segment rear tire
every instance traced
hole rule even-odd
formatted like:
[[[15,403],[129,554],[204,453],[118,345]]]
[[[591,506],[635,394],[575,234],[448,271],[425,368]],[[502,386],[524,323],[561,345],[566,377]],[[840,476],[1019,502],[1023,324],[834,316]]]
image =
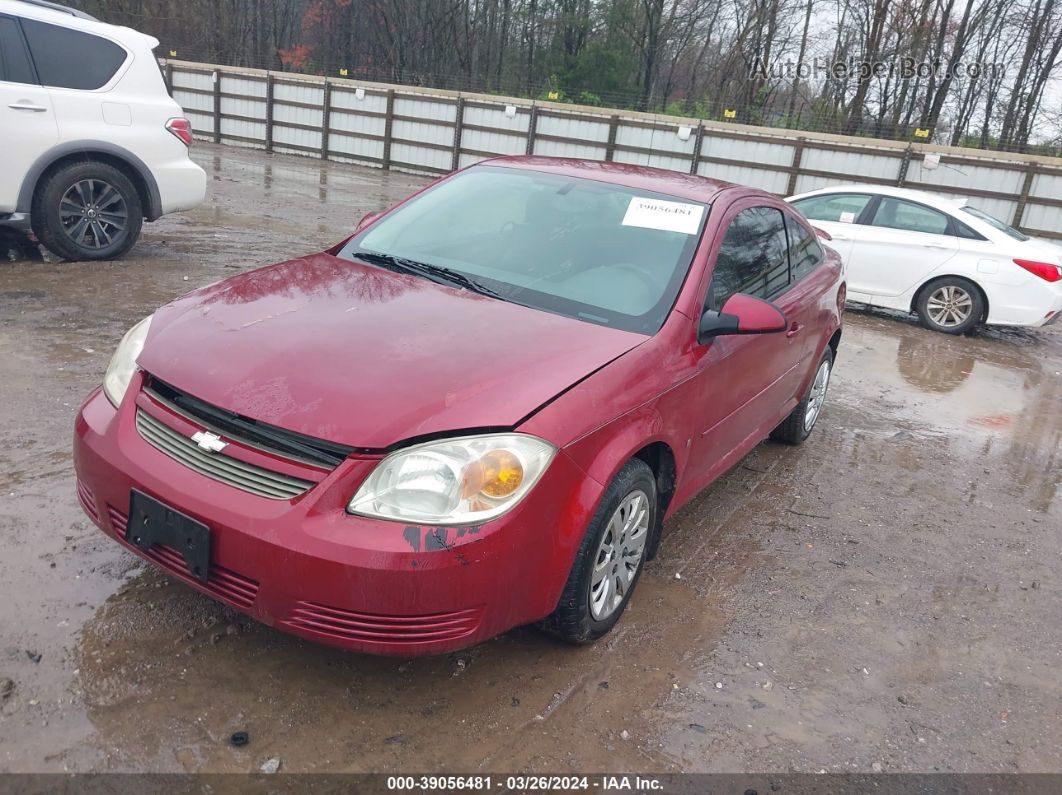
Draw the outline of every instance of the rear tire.
[[[78,161],[63,166],[44,178],[36,190],[31,211],[31,224],[36,237],[46,248],[66,260],[78,261],[115,259],[126,253],[138,239],[143,221],[143,209],[139,194],[127,176],[112,165],[97,161]]]
[[[787,417],[770,434],[770,439],[792,445],[799,445],[809,436],[821,412],[826,396],[832,371],[834,358],[832,348],[827,344],[805,396]]]
[[[625,609],[643,570],[647,551],[651,545],[651,535],[657,531],[657,513],[659,509],[656,480],[652,471],[643,460],[635,458],[627,462],[610,484],[583,538],[557,608],[540,626],[570,643],[582,645],[592,643],[609,632],[618,621]]]
[[[959,277],[943,277],[930,282],[921,289],[915,304],[915,309],[921,323],[926,329],[954,335],[961,335],[969,333],[981,322],[985,311],[985,303],[980,290],[972,281]]]

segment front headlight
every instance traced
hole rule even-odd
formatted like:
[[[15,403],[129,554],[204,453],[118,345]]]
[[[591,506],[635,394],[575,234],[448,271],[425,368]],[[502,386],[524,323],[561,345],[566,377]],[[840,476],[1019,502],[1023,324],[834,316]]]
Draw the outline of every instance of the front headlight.
[[[136,369],[136,360],[142,349],[149,329],[152,316],[148,316],[129,329],[120,342],[109,364],[103,382],[104,392],[115,407],[119,406]]]
[[[355,494],[348,506],[349,512],[365,516],[437,525],[476,524],[496,517],[515,506],[532,488],[548,466],[556,451],[554,446],[539,438],[522,434],[492,434],[488,435],[443,440],[418,445],[395,452],[381,461]]]

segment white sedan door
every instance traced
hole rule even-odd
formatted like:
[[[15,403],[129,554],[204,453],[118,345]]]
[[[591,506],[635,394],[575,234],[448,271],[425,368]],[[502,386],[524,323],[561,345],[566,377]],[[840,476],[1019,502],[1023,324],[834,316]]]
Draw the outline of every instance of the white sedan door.
[[[58,141],[58,128],[48,91],[37,83],[23,42],[17,19],[0,14],[0,146],[3,152],[3,166],[0,170],[0,212],[14,212],[23,180],[32,164]]]
[[[848,260],[847,273],[849,296],[857,298],[853,293],[872,296],[893,297],[901,295],[922,282],[932,273],[958,254],[960,250],[959,238],[948,233],[951,227],[948,216],[928,206],[890,196],[881,196],[878,206],[868,224],[851,227],[854,237]]]
[[[813,226],[827,232],[833,238],[827,244],[839,253],[844,263],[848,264],[856,232],[859,228],[855,223],[873,197],[869,194],[859,193],[839,193],[820,194],[794,201],[793,206],[803,213]]]

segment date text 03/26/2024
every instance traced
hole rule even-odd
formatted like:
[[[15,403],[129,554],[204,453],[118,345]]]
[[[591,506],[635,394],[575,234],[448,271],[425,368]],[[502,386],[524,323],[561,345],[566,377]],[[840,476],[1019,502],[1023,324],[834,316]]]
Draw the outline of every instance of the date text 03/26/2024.
[[[502,776],[389,776],[386,783],[388,791],[491,791],[496,787],[505,791],[536,792],[583,790],[622,791],[635,793],[660,791],[664,788],[661,780],[650,777],[623,775],[577,776],[522,775]]]

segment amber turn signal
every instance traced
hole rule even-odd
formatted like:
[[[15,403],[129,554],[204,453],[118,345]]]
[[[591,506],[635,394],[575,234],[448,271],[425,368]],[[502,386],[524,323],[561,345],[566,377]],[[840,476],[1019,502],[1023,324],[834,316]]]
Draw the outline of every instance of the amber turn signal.
[[[482,469],[482,479],[481,491],[486,497],[499,498],[510,496],[519,488],[524,479],[524,472],[523,467],[518,457],[508,450],[498,449],[489,452],[482,456],[479,462]]]

